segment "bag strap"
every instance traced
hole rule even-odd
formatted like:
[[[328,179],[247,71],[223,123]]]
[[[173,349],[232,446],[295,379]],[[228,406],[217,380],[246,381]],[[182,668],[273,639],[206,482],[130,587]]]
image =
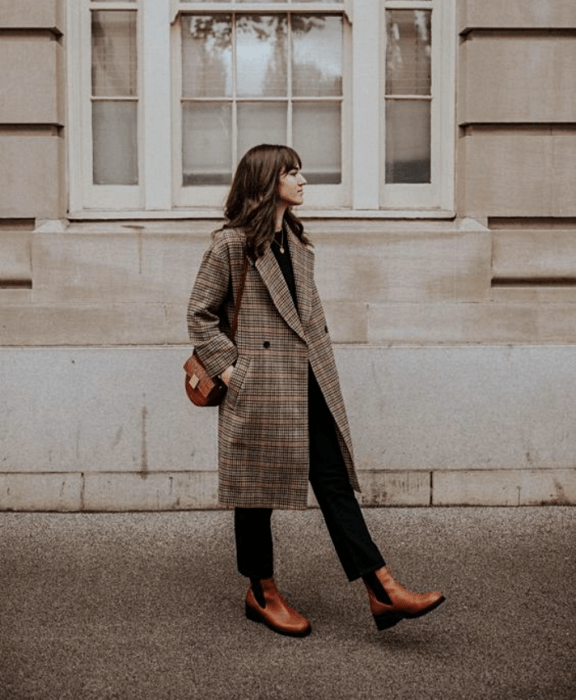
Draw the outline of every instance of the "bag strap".
[[[240,285],[238,291],[234,312],[234,314],[231,332],[231,340],[234,341],[237,329],[238,322],[238,318],[244,290],[248,266],[248,257],[249,256],[245,255],[243,261],[242,273]]]

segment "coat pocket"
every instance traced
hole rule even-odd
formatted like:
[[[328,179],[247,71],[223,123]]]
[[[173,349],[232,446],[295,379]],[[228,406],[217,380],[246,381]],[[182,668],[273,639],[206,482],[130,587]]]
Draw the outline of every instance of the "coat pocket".
[[[242,391],[245,381],[247,373],[251,363],[251,358],[244,356],[240,356],[237,361],[229,383],[225,401],[228,406],[233,410],[235,408]]]

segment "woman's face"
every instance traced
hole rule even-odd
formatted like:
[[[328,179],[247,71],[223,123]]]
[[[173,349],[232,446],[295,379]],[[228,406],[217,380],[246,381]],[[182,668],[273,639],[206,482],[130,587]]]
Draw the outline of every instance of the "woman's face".
[[[299,167],[295,167],[280,175],[278,190],[279,201],[290,206],[296,206],[303,203],[303,187],[307,182],[301,172]]]

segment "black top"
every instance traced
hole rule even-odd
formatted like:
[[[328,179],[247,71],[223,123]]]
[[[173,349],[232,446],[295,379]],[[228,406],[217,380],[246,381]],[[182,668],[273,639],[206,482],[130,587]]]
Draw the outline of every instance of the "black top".
[[[284,253],[280,253],[280,247],[276,239],[272,243],[271,248],[277,260],[283,274],[297,310],[298,310],[295,281],[293,267],[291,259],[287,237],[284,240]]]

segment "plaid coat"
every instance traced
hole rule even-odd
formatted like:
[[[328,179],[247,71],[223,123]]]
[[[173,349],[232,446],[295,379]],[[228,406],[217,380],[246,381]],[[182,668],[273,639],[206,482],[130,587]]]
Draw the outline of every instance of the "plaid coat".
[[[219,407],[218,441],[219,455],[219,502],[227,506],[304,509],[307,504],[309,465],[308,406],[308,368],[310,364],[336,424],[339,442],[353,488],[360,491],[354,467],[351,438],[330,338],[324,314],[313,277],[314,254],[289,231],[288,241],[294,272],[298,304],[298,312],[272,249],[249,265],[234,344],[229,338],[234,308],[234,299],[240,283],[245,239],[242,231],[227,229],[217,233],[203,259],[191,294],[187,316],[190,339],[210,375],[215,376],[235,362],[226,397]]]

